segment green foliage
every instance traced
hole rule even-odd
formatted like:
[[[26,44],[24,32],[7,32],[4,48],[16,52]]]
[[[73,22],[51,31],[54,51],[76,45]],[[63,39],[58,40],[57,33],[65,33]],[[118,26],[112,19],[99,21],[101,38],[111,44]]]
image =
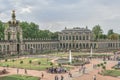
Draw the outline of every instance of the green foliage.
[[[46,68],[51,67],[49,60],[47,63],[47,58],[26,58],[24,59],[17,59],[13,64],[12,60],[7,62],[1,63],[0,62],[0,66],[7,66],[5,65],[9,64],[9,67],[20,68],[28,69],[37,70],[46,70]],[[32,64],[29,64],[29,61],[32,60]],[[39,64],[38,66],[38,62],[41,62],[40,66]],[[53,63],[53,65],[54,65],[54,64]]]
[[[8,63],[6,67],[9,67],[9,65]]]
[[[63,64],[58,64],[59,67],[63,66],[61,65]]]
[[[102,66],[103,66],[103,63],[99,64]]]
[[[29,60],[29,64],[33,63],[32,62],[32,60]]]
[[[108,34],[107,35],[109,36],[113,34],[114,34],[113,29],[109,29],[111,30],[108,30]]]
[[[8,76],[0,77],[0,80],[39,80],[39,78],[37,77],[28,76],[22,75],[10,75]]]
[[[111,76],[116,77],[120,76],[120,71],[118,70],[105,70],[101,73],[106,76]]]
[[[107,37],[112,40],[118,40],[119,38],[119,34],[115,33],[112,34]]]
[[[100,64],[97,64],[98,67],[100,67]]]
[[[38,64],[39,65],[42,63],[39,61]]]
[[[13,58],[12,62],[16,61],[14,60]]]
[[[106,67],[107,66],[102,66],[102,70],[103,68],[105,71]]]
[[[36,24],[32,22],[31,23],[25,22],[21,22],[20,25],[22,27],[23,33],[23,38],[33,39],[37,38],[48,39],[56,39],[58,36],[58,32],[53,33],[48,30],[39,30],[39,26]]]
[[[5,59],[5,62],[9,61],[7,60],[9,59]]]
[[[107,64],[107,62],[104,62],[104,64]]]
[[[53,66],[53,63],[51,61],[50,65]]]
[[[94,35],[95,40],[100,39],[100,35],[102,34],[102,30],[100,25],[95,25],[92,30],[92,31]]]
[[[0,40],[3,39],[4,39],[4,29],[5,31],[6,24],[1,21],[0,22]]]
[[[23,64],[23,61],[20,61],[20,64]]]

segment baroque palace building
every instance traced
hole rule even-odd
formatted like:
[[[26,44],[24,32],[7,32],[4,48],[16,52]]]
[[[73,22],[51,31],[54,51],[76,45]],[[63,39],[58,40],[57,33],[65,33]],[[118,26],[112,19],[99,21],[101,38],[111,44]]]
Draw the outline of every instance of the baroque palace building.
[[[81,28],[77,27],[72,29],[68,29],[66,28],[60,32],[58,34],[58,38],[57,40],[43,39],[23,39],[22,34],[22,29],[19,25],[20,22],[17,19],[16,21],[15,11],[12,11],[12,20],[8,21],[9,26],[5,29],[4,34],[5,34],[5,38],[2,40],[0,40],[0,53],[5,54],[21,54],[26,52],[35,53],[40,53],[40,52],[49,50],[52,51],[64,51],[72,49],[70,50],[75,51],[90,51],[90,50],[92,46],[93,51],[102,51],[119,50],[120,48],[120,42],[119,40],[113,41],[115,40],[100,40],[94,41],[93,34],[91,30],[86,27],[87,28]]]

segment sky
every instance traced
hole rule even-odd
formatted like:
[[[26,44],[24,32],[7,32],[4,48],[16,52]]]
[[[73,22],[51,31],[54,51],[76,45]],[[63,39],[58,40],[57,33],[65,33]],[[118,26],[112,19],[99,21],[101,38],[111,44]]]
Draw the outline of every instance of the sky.
[[[103,30],[104,34],[105,32],[106,34],[109,29],[113,29],[115,33],[120,33],[120,8],[120,0],[0,0],[0,20],[6,22],[11,19],[11,11],[14,10],[16,11],[16,18],[21,21],[34,22],[39,25],[39,28],[42,29],[46,29],[54,32],[63,30],[65,27],[69,28],[78,27],[85,28],[87,25],[89,29],[92,29],[94,26],[99,24]]]

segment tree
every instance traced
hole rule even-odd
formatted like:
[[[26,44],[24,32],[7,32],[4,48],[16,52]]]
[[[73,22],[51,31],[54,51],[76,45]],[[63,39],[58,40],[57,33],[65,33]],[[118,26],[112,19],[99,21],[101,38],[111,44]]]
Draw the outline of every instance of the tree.
[[[14,60],[15,62],[14,58],[12,61],[13,63],[13,68],[14,66]]]
[[[21,66],[23,63],[23,61],[20,61]]]
[[[108,38],[112,40],[118,40],[119,38],[119,34],[115,33],[113,34],[111,34]]]
[[[108,34],[107,32],[108,37],[113,34],[114,34],[113,29],[108,30]]]
[[[39,61],[38,64],[39,65],[42,63]]]
[[[32,60],[29,60],[30,68],[31,70],[31,66]]]
[[[105,70],[106,68],[106,66],[102,66],[102,69]]]
[[[107,35],[105,34],[101,34],[100,37],[100,39],[107,39]]]
[[[92,30],[92,31],[94,35],[95,40],[99,39],[101,34],[102,34],[103,31],[102,30],[100,25],[95,25]]]
[[[56,39],[58,37],[58,33],[56,32],[54,33],[48,30],[40,30],[38,25],[32,22],[31,23],[25,22],[21,22],[20,25],[22,29],[23,33],[23,38],[35,39],[36,38],[49,39]]]
[[[53,66],[53,63],[51,61],[50,65]]]
[[[9,61],[7,60],[9,59],[5,59],[5,62]]]
[[[0,40],[4,38],[4,32],[6,25],[6,24],[1,21],[0,22]]]

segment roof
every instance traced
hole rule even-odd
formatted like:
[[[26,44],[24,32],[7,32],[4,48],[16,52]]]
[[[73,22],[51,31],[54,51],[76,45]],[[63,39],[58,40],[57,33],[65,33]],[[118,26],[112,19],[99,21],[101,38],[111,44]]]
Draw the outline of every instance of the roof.
[[[72,33],[76,32],[81,33],[91,33],[91,30],[87,28],[86,28],[74,27],[76,28],[68,29],[67,28],[61,31],[63,33]]]

